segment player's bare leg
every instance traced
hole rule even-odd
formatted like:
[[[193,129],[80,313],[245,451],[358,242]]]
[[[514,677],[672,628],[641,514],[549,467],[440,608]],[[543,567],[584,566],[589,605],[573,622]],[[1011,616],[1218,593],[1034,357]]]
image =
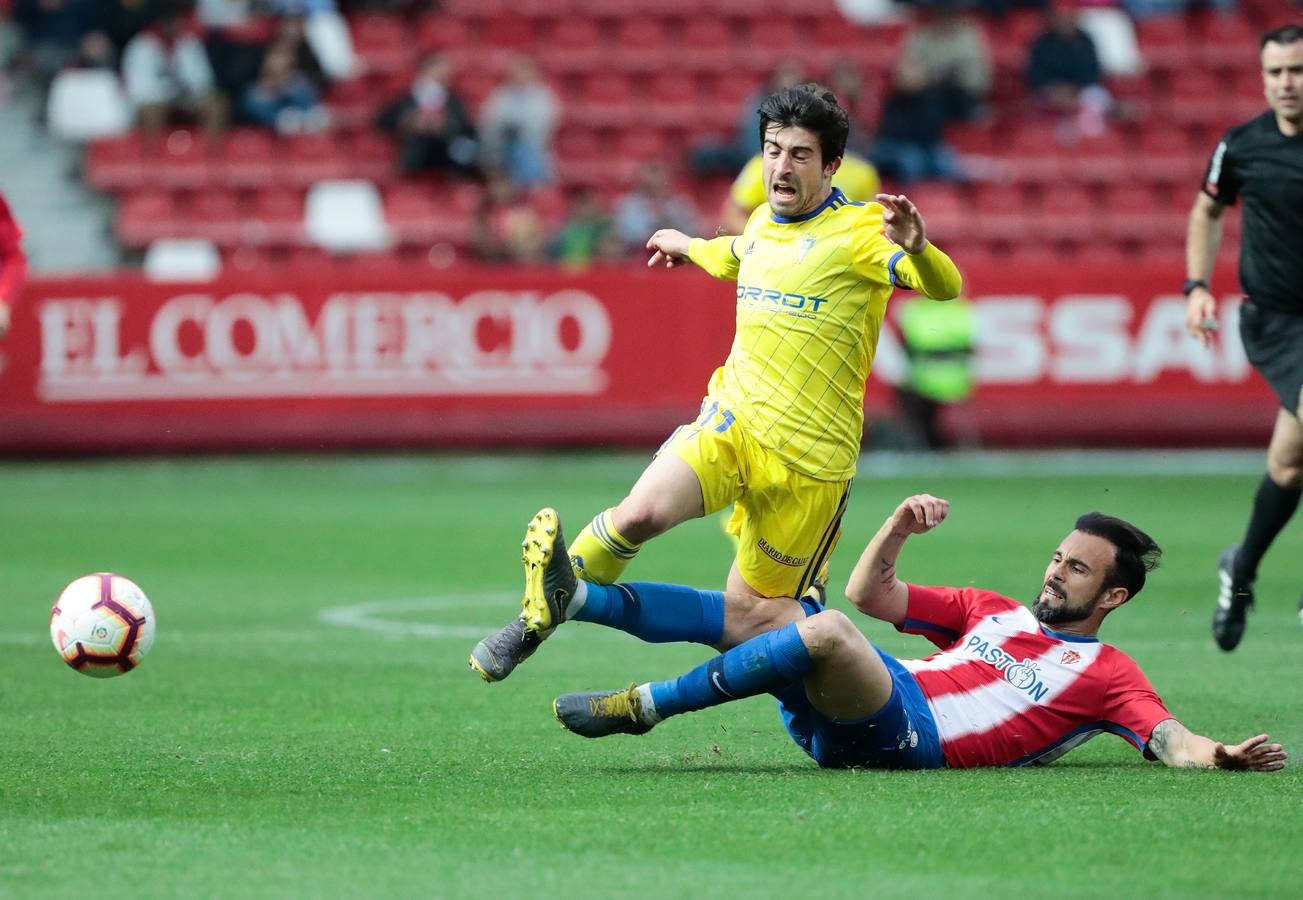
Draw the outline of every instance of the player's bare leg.
[[[1288,521],[1297,506],[1300,488],[1303,484],[1303,425],[1298,414],[1280,409],[1267,452],[1267,476],[1259,487],[1254,503],[1254,510],[1244,544],[1227,547],[1218,562],[1220,590],[1212,625],[1214,639],[1222,650],[1231,651],[1239,644],[1245,630],[1247,613],[1254,605],[1254,584],[1258,561],[1278,532]],[[1250,558],[1244,558],[1245,545],[1252,543],[1254,547]],[[1299,613],[1303,618],[1303,601]]]
[[[797,628],[815,664],[813,671],[804,678],[806,692],[812,704],[821,714],[838,721],[854,721],[868,718],[882,709],[890,699],[893,688],[892,677],[876,650],[846,615],[836,610],[827,610],[798,623]]]
[[[724,630],[716,649],[725,651],[759,634],[774,630],[806,617],[805,608],[789,597],[767,597],[745,581],[735,560],[728,575],[724,611]]]
[[[579,533],[570,545],[570,557],[578,578],[601,584],[610,584],[618,581],[642,544],[683,522],[705,514],[701,486],[695,471],[681,458],[671,453],[662,453],[652,460],[623,500],[614,507],[599,514]]]

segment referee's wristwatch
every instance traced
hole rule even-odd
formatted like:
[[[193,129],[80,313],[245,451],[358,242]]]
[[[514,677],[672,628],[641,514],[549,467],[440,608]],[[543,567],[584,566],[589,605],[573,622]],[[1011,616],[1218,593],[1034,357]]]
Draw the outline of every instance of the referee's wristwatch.
[[[1186,279],[1183,285],[1182,292],[1187,297],[1197,288],[1208,290],[1209,286],[1207,282],[1201,279]]]

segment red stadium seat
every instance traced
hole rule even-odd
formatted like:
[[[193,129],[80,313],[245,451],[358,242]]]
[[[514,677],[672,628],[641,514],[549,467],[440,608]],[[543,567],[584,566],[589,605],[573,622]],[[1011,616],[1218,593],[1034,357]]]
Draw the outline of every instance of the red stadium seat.
[[[411,39],[401,20],[396,17],[380,15],[364,15],[354,19],[351,24],[351,34],[355,51],[364,62],[368,71],[390,73],[410,69],[414,63],[417,46]]]
[[[1068,162],[1064,169],[1078,181],[1092,183],[1110,183],[1127,177],[1136,155],[1125,139],[1115,131],[1108,131],[1101,135],[1082,139],[1065,157]]]
[[[924,217],[929,235],[935,237],[943,246],[952,247],[969,239],[973,216],[956,186],[942,183],[937,184],[911,185],[906,193]]]
[[[434,242],[438,232],[438,221],[447,215],[436,202],[431,189],[428,185],[399,184],[390,189],[385,198],[384,210],[386,222],[397,243],[401,245],[428,245]]]
[[[304,134],[281,139],[288,145],[285,154],[289,164],[281,169],[281,176],[292,185],[306,187],[318,181],[345,177],[347,173],[347,164],[334,137],[328,134]]]
[[[1091,191],[1084,186],[1064,183],[1047,187],[1043,195],[1040,213],[1036,218],[1036,236],[1050,241],[1088,244],[1093,242],[1102,224]]]
[[[150,173],[145,163],[143,145],[138,133],[133,132],[119,137],[99,139],[90,144],[86,157],[85,172],[87,183],[103,191],[133,190],[145,185]]]
[[[418,44],[423,51],[438,51],[460,49],[471,46],[475,41],[475,37],[466,20],[450,15],[433,15],[423,17],[418,28]]]
[[[397,165],[397,149],[393,141],[383,134],[372,131],[360,131],[344,145],[350,177],[366,179],[381,185],[396,177]]]
[[[179,129],[168,132],[159,143],[147,149],[147,163],[150,168],[148,177],[150,185],[175,189],[196,189],[209,183],[210,173],[207,138],[188,130]]]
[[[219,188],[198,192],[191,205],[191,219],[186,236],[206,238],[221,248],[234,247],[242,242],[243,216],[235,195],[228,190]]]
[[[163,191],[148,191],[129,195],[120,204],[116,214],[115,231],[118,242],[127,248],[142,249],[155,240],[162,238],[186,236],[180,233],[184,224],[181,212],[171,193]]]
[[[566,105],[563,114],[568,122],[585,127],[606,127],[619,128],[635,120],[639,114],[634,104],[632,86],[623,74],[606,71],[594,71],[585,79],[582,97]]]
[[[1137,20],[1135,24],[1139,45],[1143,58],[1150,67],[1169,71],[1185,69],[1191,56],[1189,46],[1193,37],[1183,16],[1170,15]]]
[[[752,54],[756,51],[770,59],[798,54],[806,44],[806,36],[799,33],[790,20],[765,18],[753,21],[747,41],[747,53]]]
[[[1070,176],[1071,172],[1066,171],[1063,159],[1063,148],[1057,144],[1052,128],[1047,126],[1030,125],[1014,131],[1005,147],[1005,156],[1011,167],[1015,181],[1026,183],[1054,183]]]
[[[509,50],[522,51],[534,44],[536,36],[529,20],[513,12],[489,20],[484,30],[482,41],[491,47]]]
[[[225,138],[214,163],[217,182],[230,188],[265,187],[274,183],[276,169],[274,160],[277,149],[275,139],[270,132],[251,129],[242,129],[230,132]]]
[[[377,91],[377,83],[368,78],[354,78],[347,81],[338,82],[332,85],[327,96],[327,102],[334,125],[342,130],[372,128],[380,110],[389,99],[387,79],[384,87]]]
[[[677,54],[680,65],[690,70],[705,71],[725,71],[734,65],[733,36],[727,23],[718,19],[699,17],[686,22]]]
[[[242,235],[242,242],[259,246],[286,246],[300,244],[304,239],[304,199],[301,192],[278,188],[261,192],[257,195],[251,215],[246,222]]]

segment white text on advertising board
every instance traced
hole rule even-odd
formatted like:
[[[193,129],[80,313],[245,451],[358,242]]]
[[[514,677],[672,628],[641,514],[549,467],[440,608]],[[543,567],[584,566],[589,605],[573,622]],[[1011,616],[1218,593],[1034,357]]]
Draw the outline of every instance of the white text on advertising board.
[[[295,294],[236,293],[225,296],[196,293],[173,296],[155,310],[143,333],[131,338],[125,325],[126,301],[118,297],[50,298],[38,308],[42,342],[39,392],[46,401],[107,401],[249,397],[597,394],[606,388],[607,377],[602,367],[611,343],[611,322],[600,300],[581,290],[547,292],[483,290],[456,300],[441,293],[339,293],[327,299],[314,318]]]

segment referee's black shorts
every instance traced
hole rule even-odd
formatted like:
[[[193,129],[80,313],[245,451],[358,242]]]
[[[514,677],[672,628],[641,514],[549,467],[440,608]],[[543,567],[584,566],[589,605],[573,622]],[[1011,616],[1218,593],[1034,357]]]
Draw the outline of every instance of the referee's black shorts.
[[[1247,299],[1239,310],[1239,329],[1248,360],[1264,377],[1286,410],[1297,415],[1300,407],[1300,392],[1303,388],[1303,315],[1256,304]]]

